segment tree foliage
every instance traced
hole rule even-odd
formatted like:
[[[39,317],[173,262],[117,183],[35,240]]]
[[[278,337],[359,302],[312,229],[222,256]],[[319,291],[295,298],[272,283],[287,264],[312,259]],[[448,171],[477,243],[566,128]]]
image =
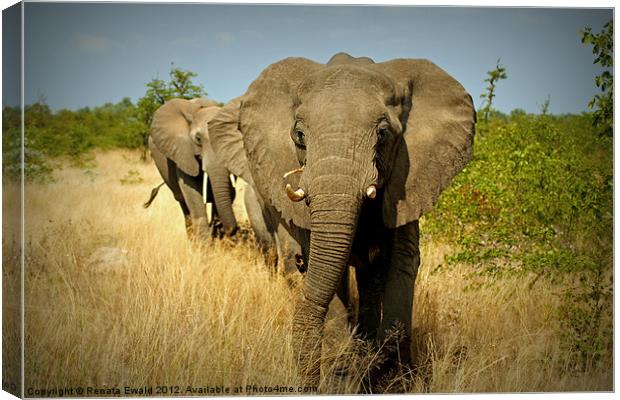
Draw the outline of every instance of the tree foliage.
[[[89,160],[91,150],[96,148],[105,149],[119,148],[142,149],[144,158],[152,116],[156,109],[171,98],[182,98],[189,99],[207,95],[203,87],[192,82],[198,74],[172,66],[169,75],[169,82],[156,78],[147,83],[145,95],[134,105],[128,97],[115,104],[109,103],[93,108],[85,107],[75,111],[63,109],[53,113],[42,96],[34,103],[25,107],[24,126],[25,130],[24,145],[24,175],[27,180],[44,180],[49,178],[52,171],[64,158],[68,158],[74,164],[83,164]],[[22,149],[21,126],[21,114],[19,108],[6,107],[3,111],[3,178],[13,179],[21,177],[21,153]]]
[[[518,274],[524,278],[532,276],[532,286],[540,276],[548,278],[567,290],[559,294],[563,304],[559,310],[568,345],[582,355],[584,362],[590,362],[600,355],[610,351],[611,309],[613,251],[613,147],[611,138],[594,135],[591,114],[561,116],[535,115],[515,111],[509,116],[491,119],[486,136],[476,138],[474,159],[442,195],[435,209],[423,220],[425,232],[457,246],[456,252],[445,261],[449,264],[464,262],[476,267],[478,274],[497,276],[505,274]]]
[[[115,104],[109,103],[93,108],[86,107],[74,111],[63,109],[53,113],[47,104],[40,101],[24,108],[24,149],[25,157],[24,172],[26,180],[47,179],[52,169],[66,157],[74,164],[88,161],[90,151],[96,148],[106,149],[119,148],[138,148],[142,145],[141,136],[142,125],[136,117],[137,109],[128,97]],[[21,120],[19,108],[5,107],[3,111],[3,175],[5,179],[20,177],[21,159]]]
[[[497,82],[507,78],[506,68],[500,65],[500,59],[498,59],[496,65],[495,69],[487,72],[488,78],[483,81],[489,83],[486,89],[486,93],[481,94],[481,97],[484,101],[484,105],[481,110],[483,117],[483,121],[488,123],[489,115],[492,109],[493,100],[495,97],[495,93]]]
[[[178,98],[189,99],[207,96],[207,92],[202,85],[197,85],[193,81],[198,75],[194,72],[175,67],[173,63],[169,75],[169,81],[167,82],[156,77],[146,84],[147,90],[144,96],[139,99],[137,103],[137,116],[142,125],[140,136],[144,152],[146,152],[149,132],[153,114],[157,109],[167,101],[173,98]]]
[[[599,130],[600,135],[613,136],[613,47],[614,43],[613,36],[613,19],[605,24],[601,32],[597,34],[593,33],[590,27],[586,27],[582,33],[582,43],[593,45],[592,51],[595,56],[594,64],[598,64],[605,69],[601,74],[595,77],[595,83],[602,93],[594,96],[588,104],[588,107],[595,110],[593,116],[594,116],[593,123]]]

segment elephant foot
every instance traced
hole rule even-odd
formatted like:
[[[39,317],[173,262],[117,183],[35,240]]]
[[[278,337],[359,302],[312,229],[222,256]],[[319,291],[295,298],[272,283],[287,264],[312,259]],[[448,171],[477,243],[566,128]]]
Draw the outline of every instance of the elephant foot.
[[[410,338],[405,335],[402,330],[395,329],[386,332],[385,337],[381,342],[375,344],[375,352],[374,362],[369,366],[368,371],[363,380],[362,388],[370,393],[402,393],[406,391],[405,386],[401,384],[403,376],[409,376],[413,374],[411,362],[411,352],[410,350],[411,342]]]
[[[224,237],[224,233],[223,224],[219,219],[215,218],[214,218],[211,223],[211,237],[217,239],[221,239]]]
[[[193,218],[188,214],[185,218],[185,225],[187,236],[190,242],[192,242],[198,245],[203,245],[209,242],[209,234],[208,227],[204,219],[200,218]]]
[[[335,363],[327,368],[327,371],[323,370],[323,381],[321,385],[326,393],[335,394],[353,394],[357,392],[356,383],[354,382],[355,378],[355,374],[352,370],[350,360],[343,360]]]
[[[276,249],[270,248],[266,248],[268,249],[262,251],[263,255],[264,262],[271,276],[273,277],[277,276],[278,272],[278,266],[279,258]]]
[[[192,218],[188,215],[187,214],[184,218],[185,227],[188,238],[192,239],[194,236],[194,231],[192,222]]]
[[[295,254],[295,265],[297,269],[301,274],[305,274],[306,270],[307,272],[307,267],[304,262],[303,258],[301,254]]]

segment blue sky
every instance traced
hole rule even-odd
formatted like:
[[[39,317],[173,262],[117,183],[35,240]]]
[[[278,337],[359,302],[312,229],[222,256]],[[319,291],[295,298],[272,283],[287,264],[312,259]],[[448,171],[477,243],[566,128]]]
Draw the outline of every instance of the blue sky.
[[[593,62],[591,47],[582,44],[580,31],[587,25],[597,32],[614,16],[611,9],[418,7],[238,5],[210,4],[90,4],[26,3],[25,16],[25,102],[32,103],[42,94],[53,109],[95,106],[129,97],[134,101],[144,94],[146,83],[153,77],[167,78],[171,63],[198,73],[197,83],[202,83],[213,99],[225,101],[244,93],[248,86],[268,64],[289,56],[303,56],[323,63],[340,50],[359,56],[370,56],[377,62],[399,57],[430,59],[459,80],[472,95],[477,106],[481,105],[480,94],[484,92],[486,72],[494,67],[498,57],[507,69],[508,79],[499,83],[495,107],[505,112],[518,108],[537,113],[546,96],[550,95],[550,111],[554,113],[580,112],[586,110],[587,102],[597,91],[593,77],[601,71]]]

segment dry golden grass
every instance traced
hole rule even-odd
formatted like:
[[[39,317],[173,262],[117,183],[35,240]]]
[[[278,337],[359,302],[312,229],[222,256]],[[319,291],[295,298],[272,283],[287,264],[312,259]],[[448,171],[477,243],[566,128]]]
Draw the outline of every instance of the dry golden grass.
[[[19,187],[14,185],[10,186],[4,185],[3,190],[3,243],[2,266],[2,322],[3,334],[2,341],[3,389],[17,395],[21,384],[21,314],[22,310],[21,303],[21,276],[19,244],[20,232],[20,211],[21,197]]]
[[[299,385],[291,345],[291,319],[296,290],[280,278],[271,276],[251,240],[238,243],[223,241],[198,248],[187,241],[180,209],[165,187],[149,210],[141,208],[152,187],[161,181],[154,165],[139,162],[136,154],[121,151],[97,154],[97,167],[91,170],[68,168],[58,172],[54,183],[26,185],[26,331],[25,388],[52,388],[60,385],[105,387],[179,385],[183,396],[188,385],[199,387],[221,385],[232,388],[249,385]],[[438,269],[448,248],[424,242],[422,263],[416,286],[414,329],[418,371],[407,371],[371,391],[452,392],[554,391],[575,390],[612,390],[611,357],[588,371],[576,371],[570,368],[570,356],[562,351],[553,312],[557,299],[550,284],[542,281],[530,290],[526,281],[508,279],[482,289],[468,290],[467,268]],[[326,331],[322,390],[329,392],[356,392],[376,353],[352,337],[341,304],[334,302]],[[127,262],[104,271],[89,267],[87,260],[101,246],[127,249]],[[122,185],[120,181],[131,170],[137,171],[144,182]],[[344,364],[350,369],[346,379],[336,379],[333,370]]]

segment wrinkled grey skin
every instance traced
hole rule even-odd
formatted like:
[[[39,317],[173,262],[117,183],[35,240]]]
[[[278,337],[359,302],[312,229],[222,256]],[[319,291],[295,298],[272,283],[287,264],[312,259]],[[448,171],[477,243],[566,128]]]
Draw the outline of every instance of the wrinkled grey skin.
[[[185,100],[181,99],[172,99],[160,107],[154,114],[148,143],[154,161],[165,183],[169,187],[180,206],[184,216],[186,229],[189,237],[200,242],[205,242],[212,235],[233,235],[237,230],[237,223],[232,208],[235,192],[229,178],[230,172],[222,165],[215,162],[215,155],[208,138],[208,121],[220,110],[214,101],[206,99]],[[205,171],[209,177],[207,201],[214,203],[213,210],[212,231],[210,232],[205,205],[203,201],[203,179]]]
[[[359,297],[358,332],[366,338],[382,340],[393,327],[405,330],[398,351],[401,361],[409,362],[411,355],[413,288],[420,261],[418,219],[432,208],[441,192],[472,157],[475,113],[471,97],[456,80],[428,60],[400,59],[375,64],[370,58],[355,58],[340,52],[325,65],[301,58],[287,58],[266,68],[243,95],[222,109],[209,124],[212,143],[223,164],[250,183],[263,202],[266,214],[278,219],[281,226],[299,244],[307,271],[293,320],[293,339],[300,371],[308,384],[319,384],[321,344],[327,307],[346,277],[346,265],[355,265]],[[284,173],[304,166],[303,171],[283,179]],[[293,189],[287,193],[284,186],[288,183]]]
[[[302,251],[299,242],[289,233],[281,222],[280,214],[276,212],[274,208],[267,205],[249,184],[245,189],[244,203],[248,218],[256,238],[261,250],[264,254],[268,254],[271,249],[275,249],[277,253],[277,263],[276,267],[279,274],[289,277],[294,274],[300,269],[303,273],[302,256],[301,258]]]

